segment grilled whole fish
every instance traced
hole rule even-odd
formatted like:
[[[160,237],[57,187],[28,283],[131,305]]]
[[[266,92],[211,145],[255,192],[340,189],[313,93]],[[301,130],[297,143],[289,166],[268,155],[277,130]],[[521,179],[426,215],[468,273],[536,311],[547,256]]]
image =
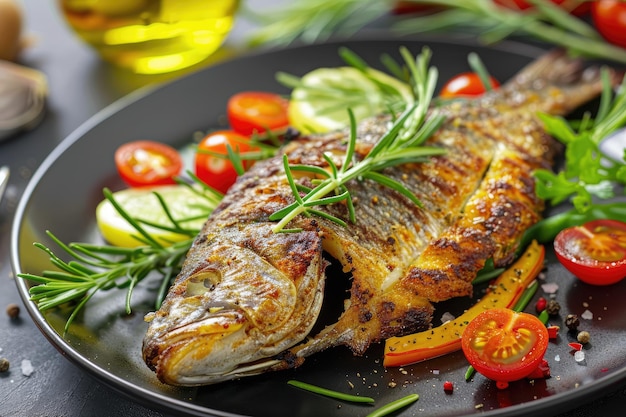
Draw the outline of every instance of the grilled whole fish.
[[[597,95],[601,88],[598,72],[582,72],[580,64],[555,51],[530,64],[505,86],[476,100],[451,103],[442,109],[447,118],[442,128],[427,142],[446,149],[445,155],[385,170],[385,174],[404,184],[423,202],[421,208],[395,191],[366,180],[349,183],[358,221],[346,228],[325,219],[300,216],[288,226],[303,230],[297,233],[273,233],[269,215],[294,201],[279,157],[260,162],[238,180],[204,226],[192,246],[184,264],[160,310],[145,317],[150,323],[143,344],[143,359],[163,383],[178,385],[202,385],[301,365],[305,357],[332,346],[346,345],[356,354],[363,354],[370,344],[392,336],[429,328],[435,302],[472,294],[472,281],[489,258],[498,266],[510,263],[522,233],[540,219],[544,204],[536,197],[532,172],[538,168],[550,168],[560,146],[543,131],[535,113],[565,114]],[[339,165],[345,150],[347,131],[298,138],[283,148],[291,163],[327,166],[323,153],[335,156]],[[325,280],[346,278],[325,275],[326,255],[339,261],[352,283],[340,318],[316,334],[310,334],[318,318],[324,297]],[[389,119],[382,116],[363,121],[358,128],[357,157],[363,157],[389,127]],[[346,207],[337,203],[320,209],[347,219]]]

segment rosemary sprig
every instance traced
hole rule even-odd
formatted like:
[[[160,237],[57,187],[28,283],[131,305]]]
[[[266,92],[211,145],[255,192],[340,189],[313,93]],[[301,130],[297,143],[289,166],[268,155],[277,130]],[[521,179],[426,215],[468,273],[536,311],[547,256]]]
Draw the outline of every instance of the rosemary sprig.
[[[325,40],[333,35],[345,36],[350,35],[381,18],[388,18],[391,29],[402,35],[430,32],[465,32],[477,35],[483,43],[492,44],[515,35],[528,36],[536,40],[563,47],[580,56],[626,63],[626,50],[605,41],[591,25],[567,12],[586,0],[571,0],[565,4],[556,7],[550,0],[529,0],[537,7],[523,12],[500,7],[492,1],[480,0],[407,0],[413,3],[445,6],[438,12],[410,18],[393,16],[391,12],[395,2],[375,0],[317,0],[304,2],[293,2],[281,8],[271,10],[262,16],[249,14],[263,25],[251,38],[251,45],[284,45],[299,41],[310,43]]]
[[[415,3],[428,3],[444,6],[444,10],[435,15],[435,20],[424,16],[403,20],[393,27],[401,33],[417,33],[429,30],[446,30],[463,28],[477,32],[481,41],[487,44],[493,44],[513,35],[526,35],[538,40],[565,48],[574,55],[611,60],[626,63],[626,50],[606,42],[593,27],[581,19],[569,13],[568,10],[548,0],[528,0],[536,7],[522,12],[498,6],[495,2],[480,0],[465,0],[461,2],[454,0],[409,0]],[[568,3],[573,8],[582,2],[578,0],[572,0]]]
[[[284,167],[288,182],[292,189],[295,202],[272,214],[268,219],[278,222],[274,228],[274,232],[293,232],[299,229],[286,229],[286,225],[300,214],[321,216],[342,225],[347,222],[313,207],[345,202],[348,209],[350,221],[356,222],[351,194],[345,184],[354,179],[369,179],[397,191],[417,204],[422,205],[415,195],[402,184],[382,174],[383,169],[409,162],[422,161],[431,156],[440,155],[445,152],[443,148],[422,146],[424,142],[440,127],[444,117],[435,110],[429,112],[430,106],[437,80],[437,69],[428,66],[431,51],[426,47],[417,58],[413,58],[406,48],[402,48],[401,52],[413,80],[413,87],[417,101],[405,111],[362,160],[354,162],[354,152],[356,145],[356,122],[353,114],[349,110],[350,124],[350,132],[346,152],[341,166],[337,166],[330,157],[324,156],[328,166],[327,170],[319,167],[290,164],[287,155],[283,156]],[[294,171],[309,173],[316,177],[324,178],[312,189],[297,184],[293,176]]]
[[[199,231],[185,227],[182,224],[192,219],[175,219],[163,198],[156,192],[159,203],[171,225],[162,225],[144,221],[130,216],[116,200],[112,192],[105,188],[103,192],[106,199],[110,201],[119,213],[131,224],[138,234],[136,238],[142,241],[145,245],[133,248],[126,248],[109,245],[99,245],[87,243],[64,243],[51,232],[47,230],[47,234],[71,260],[65,261],[51,249],[40,243],[33,244],[49,255],[51,264],[57,270],[45,270],[39,275],[28,273],[18,274],[19,277],[39,284],[30,288],[29,292],[32,300],[36,302],[40,311],[45,311],[69,302],[76,302],[65,325],[65,332],[87,302],[99,291],[115,288],[127,288],[126,303],[126,312],[131,313],[131,299],[134,288],[153,271],[158,271],[163,277],[157,298],[157,309],[163,298],[171,280],[178,272],[193,240]],[[188,239],[166,246],[155,240],[143,226],[149,226],[189,236]],[[207,217],[220,200],[220,195],[199,183],[200,188],[183,183],[204,199],[206,212],[202,216]]]
[[[289,2],[279,8],[274,7],[266,13],[260,13],[244,6],[242,12],[244,16],[261,23],[262,27],[250,40],[251,46],[266,45],[274,46],[288,44],[300,40],[306,42],[323,41],[337,32],[347,36],[353,34],[370,22],[388,11],[388,1],[372,0],[308,0]]]

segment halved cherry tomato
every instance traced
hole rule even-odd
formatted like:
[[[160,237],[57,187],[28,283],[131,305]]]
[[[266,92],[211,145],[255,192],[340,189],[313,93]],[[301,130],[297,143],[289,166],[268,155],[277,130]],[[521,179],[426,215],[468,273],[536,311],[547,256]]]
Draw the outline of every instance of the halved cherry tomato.
[[[532,4],[525,0],[494,0],[495,3],[515,10],[525,10],[534,7]],[[590,8],[590,1],[584,1],[570,11],[573,15],[582,16],[589,12]],[[569,0],[549,0],[557,5],[568,6]]]
[[[592,2],[591,11],[593,24],[603,37],[613,44],[626,48],[626,2],[618,0],[599,0]]]
[[[470,322],[463,333],[462,340],[462,349],[467,359],[476,370],[484,376],[497,382],[507,382],[514,381],[524,378],[533,372],[541,364],[548,345],[549,338],[546,326],[534,315],[503,308],[495,308],[484,311]]]
[[[268,130],[273,131],[287,127],[289,123],[287,113],[289,101],[277,94],[262,92],[251,91],[236,94],[231,97],[227,104],[227,115],[231,128],[235,131],[243,135],[251,135],[254,133],[262,134]]]
[[[449,80],[441,89],[440,96],[444,98],[463,97],[473,97],[482,95],[487,91],[480,77],[475,72],[466,72],[458,75]],[[490,76],[491,88],[495,89],[500,86],[499,82],[494,78]]]
[[[121,177],[129,186],[134,187],[175,184],[174,177],[179,175],[183,165],[181,156],[175,149],[162,143],[144,140],[126,143],[117,149],[114,157],[117,169]]]
[[[620,281],[626,277],[626,223],[616,220],[601,219],[588,222],[583,225],[564,229],[555,237],[554,244],[555,253],[562,265],[581,280],[590,284],[599,285],[609,285]]]
[[[229,146],[236,152],[243,154],[253,150],[249,138],[232,131],[224,130],[210,133],[199,143],[195,158],[195,174],[209,186],[224,194],[233,185],[236,180],[238,175],[236,170],[232,163],[227,157],[228,153],[227,146]],[[244,169],[250,168],[252,161],[243,160]],[[217,156],[212,154],[224,155],[223,157]]]

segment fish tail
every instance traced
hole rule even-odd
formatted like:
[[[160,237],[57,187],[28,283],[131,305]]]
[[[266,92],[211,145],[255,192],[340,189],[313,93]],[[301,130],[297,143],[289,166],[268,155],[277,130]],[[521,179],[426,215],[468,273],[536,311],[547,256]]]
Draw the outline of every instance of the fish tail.
[[[601,65],[586,66],[584,60],[570,56],[564,49],[555,49],[545,54],[525,67],[510,81],[505,85],[504,90],[509,100],[515,100],[515,94],[528,91],[536,92],[542,99],[533,104],[538,110],[557,115],[565,115],[582,105],[596,98],[601,92],[603,88]],[[615,87],[620,83],[623,75],[611,68],[606,67],[611,85]]]

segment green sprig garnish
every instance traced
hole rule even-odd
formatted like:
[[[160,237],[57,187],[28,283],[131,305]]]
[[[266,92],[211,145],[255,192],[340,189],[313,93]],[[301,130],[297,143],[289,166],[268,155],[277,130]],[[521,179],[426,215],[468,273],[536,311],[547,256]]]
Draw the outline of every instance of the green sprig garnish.
[[[574,130],[571,123],[561,117],[544,114],[539,115],[545,126],[547,132],[566,145],[564,168],[556,174],[548,170],[537,170],[535,174],[537,181],[536,191],[538,196],[555,204],[570,199],[575,208],[580,212],[588,211],[592,206],[594,196],[601,199],[607,199],[615,196],[615,184],[626,184],[626,152],[621,161],[609,158],[600,151],[600,144],[607,136],[626,126],[626,77],[622,82],[617,94],[613,97],[609,72],[605,67],[602,71],[603,88],[599,109],[595,118],[586,117],[579,123],[578,130]]]
[[[300,229],[286,229],[287,224],[299,215],[317,215],[346,226],[345,221],[314,207],[345,202],[348,209],[349,222],[356,222],[352,198],[347,183],[353,180],[369,179],[398,192],[421,207],[421,201],[401,183],[381,174],[384,169],[410,162],[424,161],[429,157],[445,153],[444,148],[423,146],[424,142],[443,124],[444,117],[435,110],[430,111],[430,105],[437,82],[437,69],[428,66],[431,53],[426,47],[417,58],[413,58],[405,47],[401,52],[412,78],[416,102],[394,121],[393,125],[360,161],[355,161],[354,154],[357,139],[355,117],[349,109],[350,129],[346,152],[341,166],[337,166],[329,156],[324,156],[328,169],[312,166],[290,164],[287,155],[282,156],[286,176],[294,196],[294,202],[269,216],[269,220],[278,222],[274,228],[274,232],[294,232]],[[317,184],[313,189],[297,184],[293,172],[310,173],[314,178],[322,176],[323,180],[314,180]],[[299,195],[304,192],[304,196]]]
[[[410,394],[382,406],[376,410],[366,416],[367,417],[383,417],[389,415],[394,412],[403,408],[419,400],[419,394]]]
[[[315,385],[296,380],[289,380],[287,383],[292,386],[302,389],[306,391],[332,398],[340,400],[349,402],[362,403],[374,403],[375,400],[371,397],[354,395],[348,394],[338,391],[325,388]]]
[[[575,55],[626,63],[626,49],[611,44],[604,40],[594,28],[583,20],[568,12],[586,0],[571,0],[567,9],[548,0],[528,0],[536,7],[522,12],[497,5],[494,1],[480,0],[408,0],[412,3],[442,6],[441,11],[415,17],[396,16],[392,13],[394,2],[375,0],[316,0],[304,2],[295,2],[261,13],[249,13],[251,17],[261,23],[260,27],[251,38],[251,45],[285,45],[298,41],[309,43],[326,40],[332,36],[348,36],[382,18],[386,19],[393,31],[403,35],[433,32],[475,34],[484,44],[493,44],[513,36],[523,36],[565,48]]]
[[[65,324],[65,332],[89,300],[100,291],[115,288],[127,288],[125,305],[127,314],[131,312],[131,299],[134,287],[155,270],[163,276],[156,300],[156,308],[158,308],[172,280],[177,274],[192,242],[200,230],[184,227],[184,223],[197,218],[206,218],[220,201],[220,195],[198,181],[200,189],[185,183],[197,194],[203,197],[205,212],[193,218],[175,219],[162,197],[156,191],[155,194],[171,225],[161,225],[134,218],[128,214],[115,199],[113,193],[105,188],[103,192],[105,198],[110,201],[121,216],[127,220],[137,233],[134,237],[145,244],[142,246],[131,248],[83,243],[73,243],[65,244],[50,231],[45,232],[50,238],[71,260],[67,261],[58,256],[52,249],[40,243],[34,243],[35,246],[48,254],[52,265],[57,270],[45,270],[39,275],[27,273],[18,274],[18,277],[40,284],[29,288],[31,300],[36,301],[39,311],[45,311],[69,302],[76,302]],[[152,237],[144,226],[148,226],[188,236],[188,239],[165,246]]]
[[[286,383],[290,385],[304,390],[313,393],[343,401],[349,402],[369,404],[372,404],[376,401],[370,397],[348,394],[338,391],[328,389],[315,385],[295,380],[290,380]],[[419,394],[410,394],[406,396],[386,404],[368,414],[367,417],[384,417],[419,400]]]
[[[262,13],[247,7],[244,2],[242,12],[243,16],[261,23],[262,27],[249,41],[252,46],[265,45],[275,46],[288,44],[300,40],[306,42],[324,41],[335,34],[349,36],[355,33],[369,23],[389,10],[389,2],[377,0],[308,0],[302,1],[287,2],[284,6],[271,8],[268,13]]]

